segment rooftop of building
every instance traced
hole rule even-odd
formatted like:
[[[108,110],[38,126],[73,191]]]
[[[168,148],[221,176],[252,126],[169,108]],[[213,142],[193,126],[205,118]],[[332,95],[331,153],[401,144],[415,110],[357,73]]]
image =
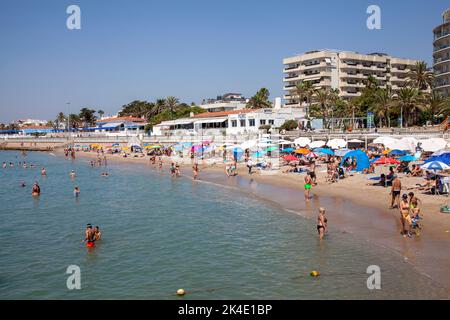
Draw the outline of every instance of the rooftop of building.
[[[128,116],[123,116],[125,117],[115,117],[98,120],[97,119],[97,123],[101,123],[116,122],[126,121],[127,122],[136,122],[141,123],[146,122],[146,120],[141,118]]]
[[[193,118],[208,118],[219,117],[223,117],[234,114],[239,114],[255,112],[258,109],[243,109],[239,110],[224,111],[214,112],[209,112],[198,114],[193,116]]]

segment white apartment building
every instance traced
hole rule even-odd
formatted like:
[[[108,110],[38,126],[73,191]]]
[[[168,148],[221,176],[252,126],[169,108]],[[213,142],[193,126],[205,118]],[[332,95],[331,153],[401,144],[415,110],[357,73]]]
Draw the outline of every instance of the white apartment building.
[[[446,96],[450,96],[450,8],[443,13],[442,18],[442,23],[433,30],[434,35],[433,50],[433,66],[435,74],[435,90],[440,92]]]
[[[245,109],[246,107],[247,99],[244,98],[242,94],[238,93],[226,93],[225,95],[219,96],[215,99],[204,99],[200,107],[204,109],[209,112],[213,112],[228,111]]]
[[[299,121],[304,118],[304,114],[300,108],[285,108],[275,109],[271,108],[269,109],[245,109],[229,111],[215,112],[210,112],[196,115],[189,118],[179,119],[171,121],[165,121],[153,127],[152,135],[160,136],[163,135],[177,135],[181,136],[186,135],[209,135],[213,136],[220,135],[233,135],[251,133],[258,133],[260,125],[270,125],[273,127],[279,127],[287,120],[295,120]]]
[[[44,126],[46,125],[48,121],[47,120],[31,119],[20,119],[15,122],[21,127],[34,126]]]
[[[287,58],[283,60],[284,68],[284,89],[287,93],[284,97],[286,107],[301,107],[298,98],[290,93],[298,81],[309,81],[319,88],[323,88],[338,89],[341,97],[345,99],[360,96],[368,78],[371,75],[377,80],[380,87],[385,88],[389,86],[395,91],[399,90],[406,84],[408,71],[411,71],[417,61],[409,59],[395,58],[382,53],[362,54],[352,52],[328,50],[306,52],[305,54]]]

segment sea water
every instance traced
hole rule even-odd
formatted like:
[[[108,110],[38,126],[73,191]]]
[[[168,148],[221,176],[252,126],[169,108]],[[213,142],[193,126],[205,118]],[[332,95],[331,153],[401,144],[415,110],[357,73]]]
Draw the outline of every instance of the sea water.
[[[188,294],[181,299],[348,299],[446,298],[446,293],[433,281],[417,272],[399,256],[387,249],[378,247],[352,235],[330,229],[330,234],[322,243],[318,240],[315,222],[238,189],[190,179],[186,177],[172,178],[167,170],[162,172],[145,165],[137,165],[110,162],[106,168],[90,168],[89,159],[79,157],[75,161],[46,153],[30,153],[24,158],[21,152],[0,152],[0,162],[14,162],[16,167],[0,169],[0,299],[180,299],[175,293],[177,289],[184,288]],[[83,241],[86,223],[100,226],[103,238],[93,249],[87,249]],[[381,268],[381,290],[369,290],[367,284],[367,268],[373,264]],[[67,288],[67,267],[76,264],[80,269],[81,290]],[[31,198],[31,187],[36,180],[41,186],[41,197]],[[24,160],[36,166],[25,169],[18,166],[18,162]],[[73,195],[73,186],[80,186],[81,193],[78,198]],[[309,276],[312,270],[320,271],[320,276],[316,278]],[[42,178],[39,171],[44,166],[47,170],[47,176]],[[76,178],[72,180],[69,175],[71,170],[76,170]],[[102,171],[107,171],[110,177],[101,177]],[[21,187],[21,181],[26,182],[26,187]]]

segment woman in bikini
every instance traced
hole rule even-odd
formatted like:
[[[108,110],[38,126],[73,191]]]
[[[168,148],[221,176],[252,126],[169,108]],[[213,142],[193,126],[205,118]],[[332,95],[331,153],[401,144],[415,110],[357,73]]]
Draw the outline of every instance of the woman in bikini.
[[[412,237],[411,231],[410,233],[412,224],[410,213],[410,205],[408,201],[408,196],[407,194],[403,194],[402,199],[400,202],[400,220],[402,227],[402,232],[401,232],[404,237],[409,236],[407,237]],[[405,226],[406,222],[408,225],[408,231],[407,231]]]
[[[319,210],[319,214],[317,218],[317,229],[319,236],[320,240],[322,240],[323,239],[325,234],[328,232],[327,223],[327,219],[325,214],[325,210],[324,208],[320,208]]]

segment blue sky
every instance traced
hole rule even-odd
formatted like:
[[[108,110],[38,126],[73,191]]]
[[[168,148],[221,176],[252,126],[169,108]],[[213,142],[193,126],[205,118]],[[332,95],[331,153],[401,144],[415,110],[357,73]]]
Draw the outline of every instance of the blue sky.
[[[432,57],[432,29],[441,22],[441,13],[450,6],[448,0],[411,0],[381,1],[349,0],[343,1],[239,0],[174,0],[170,1],[118,0],[3,0],[0,15],[0,122],[7,122],[24,117],[53,119],[59,111],[67,112],[66,102],[71,101],[71,113],[85,106],[103,110],[108,114],[117,112],[121,106],[135,99],[151,100],[172,95],[187,103],[200,102],[202,98],[213,97],[226,92],[241,92],[249,97],[261,87],[268,87],[272,98],[282,95],[282,59],[308,50],[327,48],[362,52],[384,52],[395,56],[426,60],[430,65]],[[371,4],[380,5],[382,14],[382,30],[367,30],[366,25],[366,9]],[[81,30],[67,30],[66,25],[66,9],[71,3],[81,7]]]

